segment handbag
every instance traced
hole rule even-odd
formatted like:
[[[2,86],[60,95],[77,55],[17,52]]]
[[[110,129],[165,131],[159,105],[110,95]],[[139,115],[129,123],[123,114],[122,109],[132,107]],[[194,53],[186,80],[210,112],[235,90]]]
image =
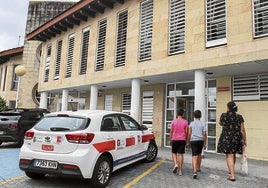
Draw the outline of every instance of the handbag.
[[[242,173],[246,174],[247,176],[248,172],[248,166],[247,157],[246,146],[243,146],[243,151],[241,159],[241,169]]]

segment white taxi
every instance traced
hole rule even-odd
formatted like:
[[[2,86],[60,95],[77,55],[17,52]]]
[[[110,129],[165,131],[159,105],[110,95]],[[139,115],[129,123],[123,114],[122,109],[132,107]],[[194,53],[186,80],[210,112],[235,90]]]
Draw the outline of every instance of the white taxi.
[[[155,160],[158,150],[153,133],[144,126],[137,123],[134,119],[127,115],[119,112],[96,110],[94,111],[87,110],[58,112],[48,114],[31,129],[25,133],[25,138],[24,143],[20,151],[19,160],[19,168],[24,171],[27,176],[33,179],[39,179],[43,177],[47,174],[57,174],[75,176],[93,180],[91,182],[95,187],[103,187],[107,186],[112,172],[118,169],[142,159],[147,162],[151,162]]]

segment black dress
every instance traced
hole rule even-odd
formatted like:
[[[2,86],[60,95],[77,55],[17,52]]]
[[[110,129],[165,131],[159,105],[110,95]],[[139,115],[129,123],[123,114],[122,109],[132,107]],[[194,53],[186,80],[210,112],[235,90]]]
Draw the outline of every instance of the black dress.
[[[219,153],[230,154],[234,154],[239,153],[237,154],[242,154],[242,149],[243,143],[241,130],[240,129],[241,125],[244,121],[243,117],[241,115],[234,112],[226,112],[228,113],[223,113],[220,118],[220,122],[222,123],[222,132],[220,136],[217,148],[217,152]]]

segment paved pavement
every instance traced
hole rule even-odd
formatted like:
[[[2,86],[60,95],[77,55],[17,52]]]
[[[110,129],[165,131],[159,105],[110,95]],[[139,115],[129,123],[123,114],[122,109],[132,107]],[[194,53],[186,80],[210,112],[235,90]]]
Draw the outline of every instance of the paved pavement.
[[[193,187],[198,188],[200,187],[205,188],[253,188],[268,188],[268,161],[261,161],[248,159],[249,167],[249,174],[247,175],[242,174],[240,167],[240,158],[237,159],[236,172],[236,182],[227,181],[228,173],[224,154],[223,155],[212,153],[205,153],[205,157],[202,161],[201,173],[198,176],[197,180],[192,179],[191,154],[188,149],[184,157],[183,177],[172,173],[173,164],[171,160],[171,149],[169,148],[160,147],[157,159],[154,163],[147,163],[139,162],[117,171],[113,174],[109,183],[109,188],[130,188],[128,187],[139,188],[143,187],[150,188],[167,188],[182,187],[189,188]],[[22,177],[23,172],[18,169],[18,158],[19,148],[6,147],[0,146],[0,188],[18,188],[22,187],[29,188],[74,188],[92,188],[88,182],[84,180],[72,178],[50,176],[38,181],[30,179],[24,175]],[[3,154],[8,151],[9,155]]]
[[[209,153],[205,152],[203,161],[201,166],[214,169],[217,170],[223,170],[227,171],[227,166],[225,158],[225,155],[213,153]],[[248,159],[248,172],[249,172],[247,176],[264,178],[268,180],[268,161],[262,161],[258,160]],[[158,157],[165,158],[171,160],[171,149],[169,148],[164,147],[160,147]],[[241,159],[238,154],[237,161],[235,168],[235,173],[239,174],[244,175],[240,168],[241,167],[240,163]],[[184,163],[187,164],[191,164],[191,159],[192,161],[191,155],[191,151],[187,150],[185,155],[184,156]]]

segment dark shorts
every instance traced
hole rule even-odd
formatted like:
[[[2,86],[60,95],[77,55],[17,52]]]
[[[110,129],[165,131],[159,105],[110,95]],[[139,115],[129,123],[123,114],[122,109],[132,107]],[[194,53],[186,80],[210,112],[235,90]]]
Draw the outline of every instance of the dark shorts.
[[[201,155],[203,147],[204,141],[191,141],[192,156]]]
[[[175,153],[184,154],[185,152],[186,141],[180,140],[177,141],[177,140],[174,141],[173,139],[172,144],[172,153]]]

